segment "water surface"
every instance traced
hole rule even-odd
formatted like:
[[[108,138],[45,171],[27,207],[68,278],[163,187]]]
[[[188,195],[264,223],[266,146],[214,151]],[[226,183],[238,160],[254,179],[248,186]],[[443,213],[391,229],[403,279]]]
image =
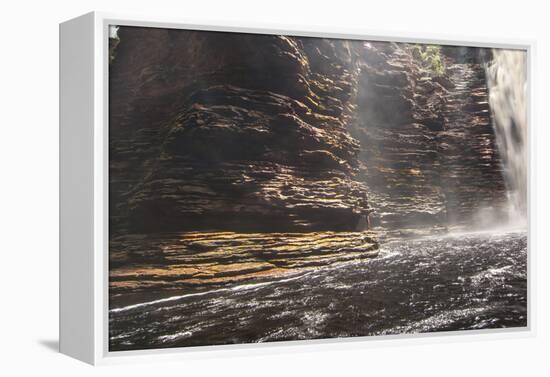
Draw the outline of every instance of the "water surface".
[[[237,284],[219,289],[158,300],[153,297],[140,303],[110,310],[110,350],[120,350],[323,338],[461,330],[527,326],[527,234],[523,232],[493,232],[392,241],[382,245],[379,257],[336,264],[254,284]]]

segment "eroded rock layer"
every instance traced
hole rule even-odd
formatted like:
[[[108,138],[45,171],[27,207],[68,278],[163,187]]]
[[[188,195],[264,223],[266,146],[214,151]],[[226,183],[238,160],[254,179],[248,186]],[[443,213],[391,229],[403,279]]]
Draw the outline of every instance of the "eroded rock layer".
[[[297,272],[305,268],[327,265],[332,263],[372,257],[378,255],[378,244],[371,232],[264,233],[208,232],[187,232],[185,233],[157,233],[148,235],[138,234],[121,236],[113,239],[110,245],[110,287],[112,304],[133,302],[140,293],[161,292],[193,292],[198,289],[213,288],[229,283],[234,283]]]
[[[506,199],[500,158],[497,151],[487,98],[488,94],[482,61],[489,53],[482,49],[467,49],[463,54],[456,48],[448,48],[441,53],[437,50],[437,59],[441,59],[438,73],[426,67],[418,45],[373,42],[366,43],[362,61],[358,102],[359,122],[354,124],[353,134],[361,143],[361,170],[369,189],[370,202],[374,209],[373,224],[383,229],[407,233],[407,229],[423,229],[430,228],[434,231],[445,231],[447,226],[466,225],[470,226],[485,216],[498,217],[505,205]]]
[[[357,178],[359,143],[349,134],[349,124],[354,121],[358,74],[358,43],[324,39],[124,27],[118,30],[119,42],[114,44],[110,69],[110,276],[111,306],[141,294],[159,295],[222,285],[340,261],[375,256],[378,246],[371,234],[354,231],[366,229],[369,211],[366,184]]]
[[[369,211],[365,185],[355,179],[358,142],[350,136],[347,125],[352,117],[357,84],[357,65],[354,47],[345,41],[290,37],[123,27],[119,31],[120,40],[111,66],[110,125],[110,153],[112,233],[127,230],[142,232],[209,229],[247,231],[288,231],[355,230],[364,223]]]

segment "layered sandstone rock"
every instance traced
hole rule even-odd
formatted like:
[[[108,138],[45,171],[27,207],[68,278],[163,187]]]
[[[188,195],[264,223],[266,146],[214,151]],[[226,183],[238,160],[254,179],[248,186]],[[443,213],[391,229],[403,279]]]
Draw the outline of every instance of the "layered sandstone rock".
[[[244,231],[289,231],[354,230],[365,226],[368,210],[366,186],[355,179],[358,142],[349,135],[347,125],[352,119],[357,83],[357,65],[354,47],[349,42],[320,39],[124,27],[119,30],[120,42],[111,66],[110,127],[111,144],[110,149],[112,230],[151,231],[212,229]]]
[[[110,299],[115,306],[142,294],[162,295],[166,292],[184,292],[285,273],[341,261],[375,256],[379,245],[367,230],[369,209],[366,185],[357,178],[359,143],[349,134],[349,124],[354,121],[358,74],[357,43],[323,39],[123,27],[118,30],[120,40],[113,48],[110,71]]]
[[[114,304],[133,302],[136,295],[153,292],[170,294],[178,291],[191,292],[218,287],[230,283],[235,283],[298,272],[306,268],[322,266],[334,263],[373,257],[378,254],[378,244],[373,234],[366,232],[319,232],[297,233],[246,233],[224,232],[187,232],[183,233],[162,233],[120,236],[111,240],[110,261],[110,288],[111,298]]]
[[[374,223],[382,228],[406,232],[408,228],[443,230],[448,226],[472,224],[489,212],[496,217],[504,206],[506,199],[500,158],[496,149],[487,100],[487,89],[480,55],[489,55],[482,49],[459,51],[453,48],[442,49],[440,57],[445,69],[437,73],[427,69],[418,53],[418,46],[380,42],[366,43],[362,61],[358,102],[359,122],[355,123],[353,134],[361,143],[360,159],[364,182],[368,183],[370,202],[375,210]]]

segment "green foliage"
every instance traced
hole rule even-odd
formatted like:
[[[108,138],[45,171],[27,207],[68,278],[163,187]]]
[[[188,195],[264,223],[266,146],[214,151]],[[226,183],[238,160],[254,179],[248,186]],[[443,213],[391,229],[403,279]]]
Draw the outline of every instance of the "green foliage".
[[[413,46],[412,52],[414,57],[419,60],[423,68],[429,71],[432,76],[441,76],[446,72],[446,67],[441,54],[441,47],[433,45],[417,45],[419,44]]]

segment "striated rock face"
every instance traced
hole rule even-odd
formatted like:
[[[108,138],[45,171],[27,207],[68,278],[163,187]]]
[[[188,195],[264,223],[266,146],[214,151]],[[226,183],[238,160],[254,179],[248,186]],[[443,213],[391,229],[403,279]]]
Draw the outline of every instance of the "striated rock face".
[[[332,263],[372,257],[378,255],[378,244],[370,232],[320,232],[298,233],[245,233],[223,232],[188,232],[171,234],[161,233],[146,235],[127,235],[114,238],[111,242],[110,267],[110,284],[111,300],[116,303],[128,303],[134,300],[133,296],[152,291],[168,293],[183,289],[187,292],[255,279],[286,274],[291,271],[297,272],[305,268],[326,265]]]
[[[123,27],[118,30],[120,41],[111,45],[110,84],[110,297],[116,307],[129,293],[144,294],[194,290],[268,276],[308,267],[376,255],[378,244],[370,229],[404,235],[446,231],[448,226],[480,224],[499,217],[505,206],[506,194],[491,121],[482,61],[491,57],[485,50],[445,48],[433,52],[415,45],[294,37]]]
[[[461,51],[452,48],[442,49],[455,54],[441,54],[444,71],[435,73],[424,66],[416,45],[372,42],[364,45],[358,99],[359,122],[355,123],[352,133],[361,143],[361,170],[364,181],[368,184],[370,201],[374,210],[373,223],[385,229],[397,229],[403,232],[408,228],[442,230],[451,225],[469,225],[487,215],[498,216],[506,201],[500,158],[496,151],[494,133],[491,125],[484,72],[480,59],[487,51],[480,49]],[[486,210],[479,214],[481,208]]]
[[[119,30],[120,40],[111,66],[110,137],[111,232],[127,231],[148,232],[154,231],[215,229],[239,231],[285,231],[354,230],[364,227],[369,210],[366,186],[355,178],[359,143],[350,136],[347,126],[352,120],[358,77],[356,47],[345,41],[287,37],[124,27]]]
[[[479,61],[468,63],[449,59],[448,76],[455,86],[454,90],[446,96],[446,102],[443,112],[445,119],[444,131],[438,135],[438,143],[441,171],[441,185],[446,201],[447,223],[454,223],[484,226],[498,223],[499,218],[506,212],[507,198],[501,158],[496,145],[495,133],[491,122],[485,71]]]
[[[441,115],[446,89],[436,81],[423,79],[424,73],[418,61],[407,46],[388,43],[373,43],[365,44],[364,61],[362,68],[360,92],[358,98],[358,109],[361,120],[354,131],[355,136],[361,141],[361,159],[363,163],[364,179],[368,184],[372,202],[376,211],[373,219],[375,224],[387,228],[396,228],[436,226],[444,223],[445,213],[445,199],[441,188],[437,141],[437,133],[444,127]]]

